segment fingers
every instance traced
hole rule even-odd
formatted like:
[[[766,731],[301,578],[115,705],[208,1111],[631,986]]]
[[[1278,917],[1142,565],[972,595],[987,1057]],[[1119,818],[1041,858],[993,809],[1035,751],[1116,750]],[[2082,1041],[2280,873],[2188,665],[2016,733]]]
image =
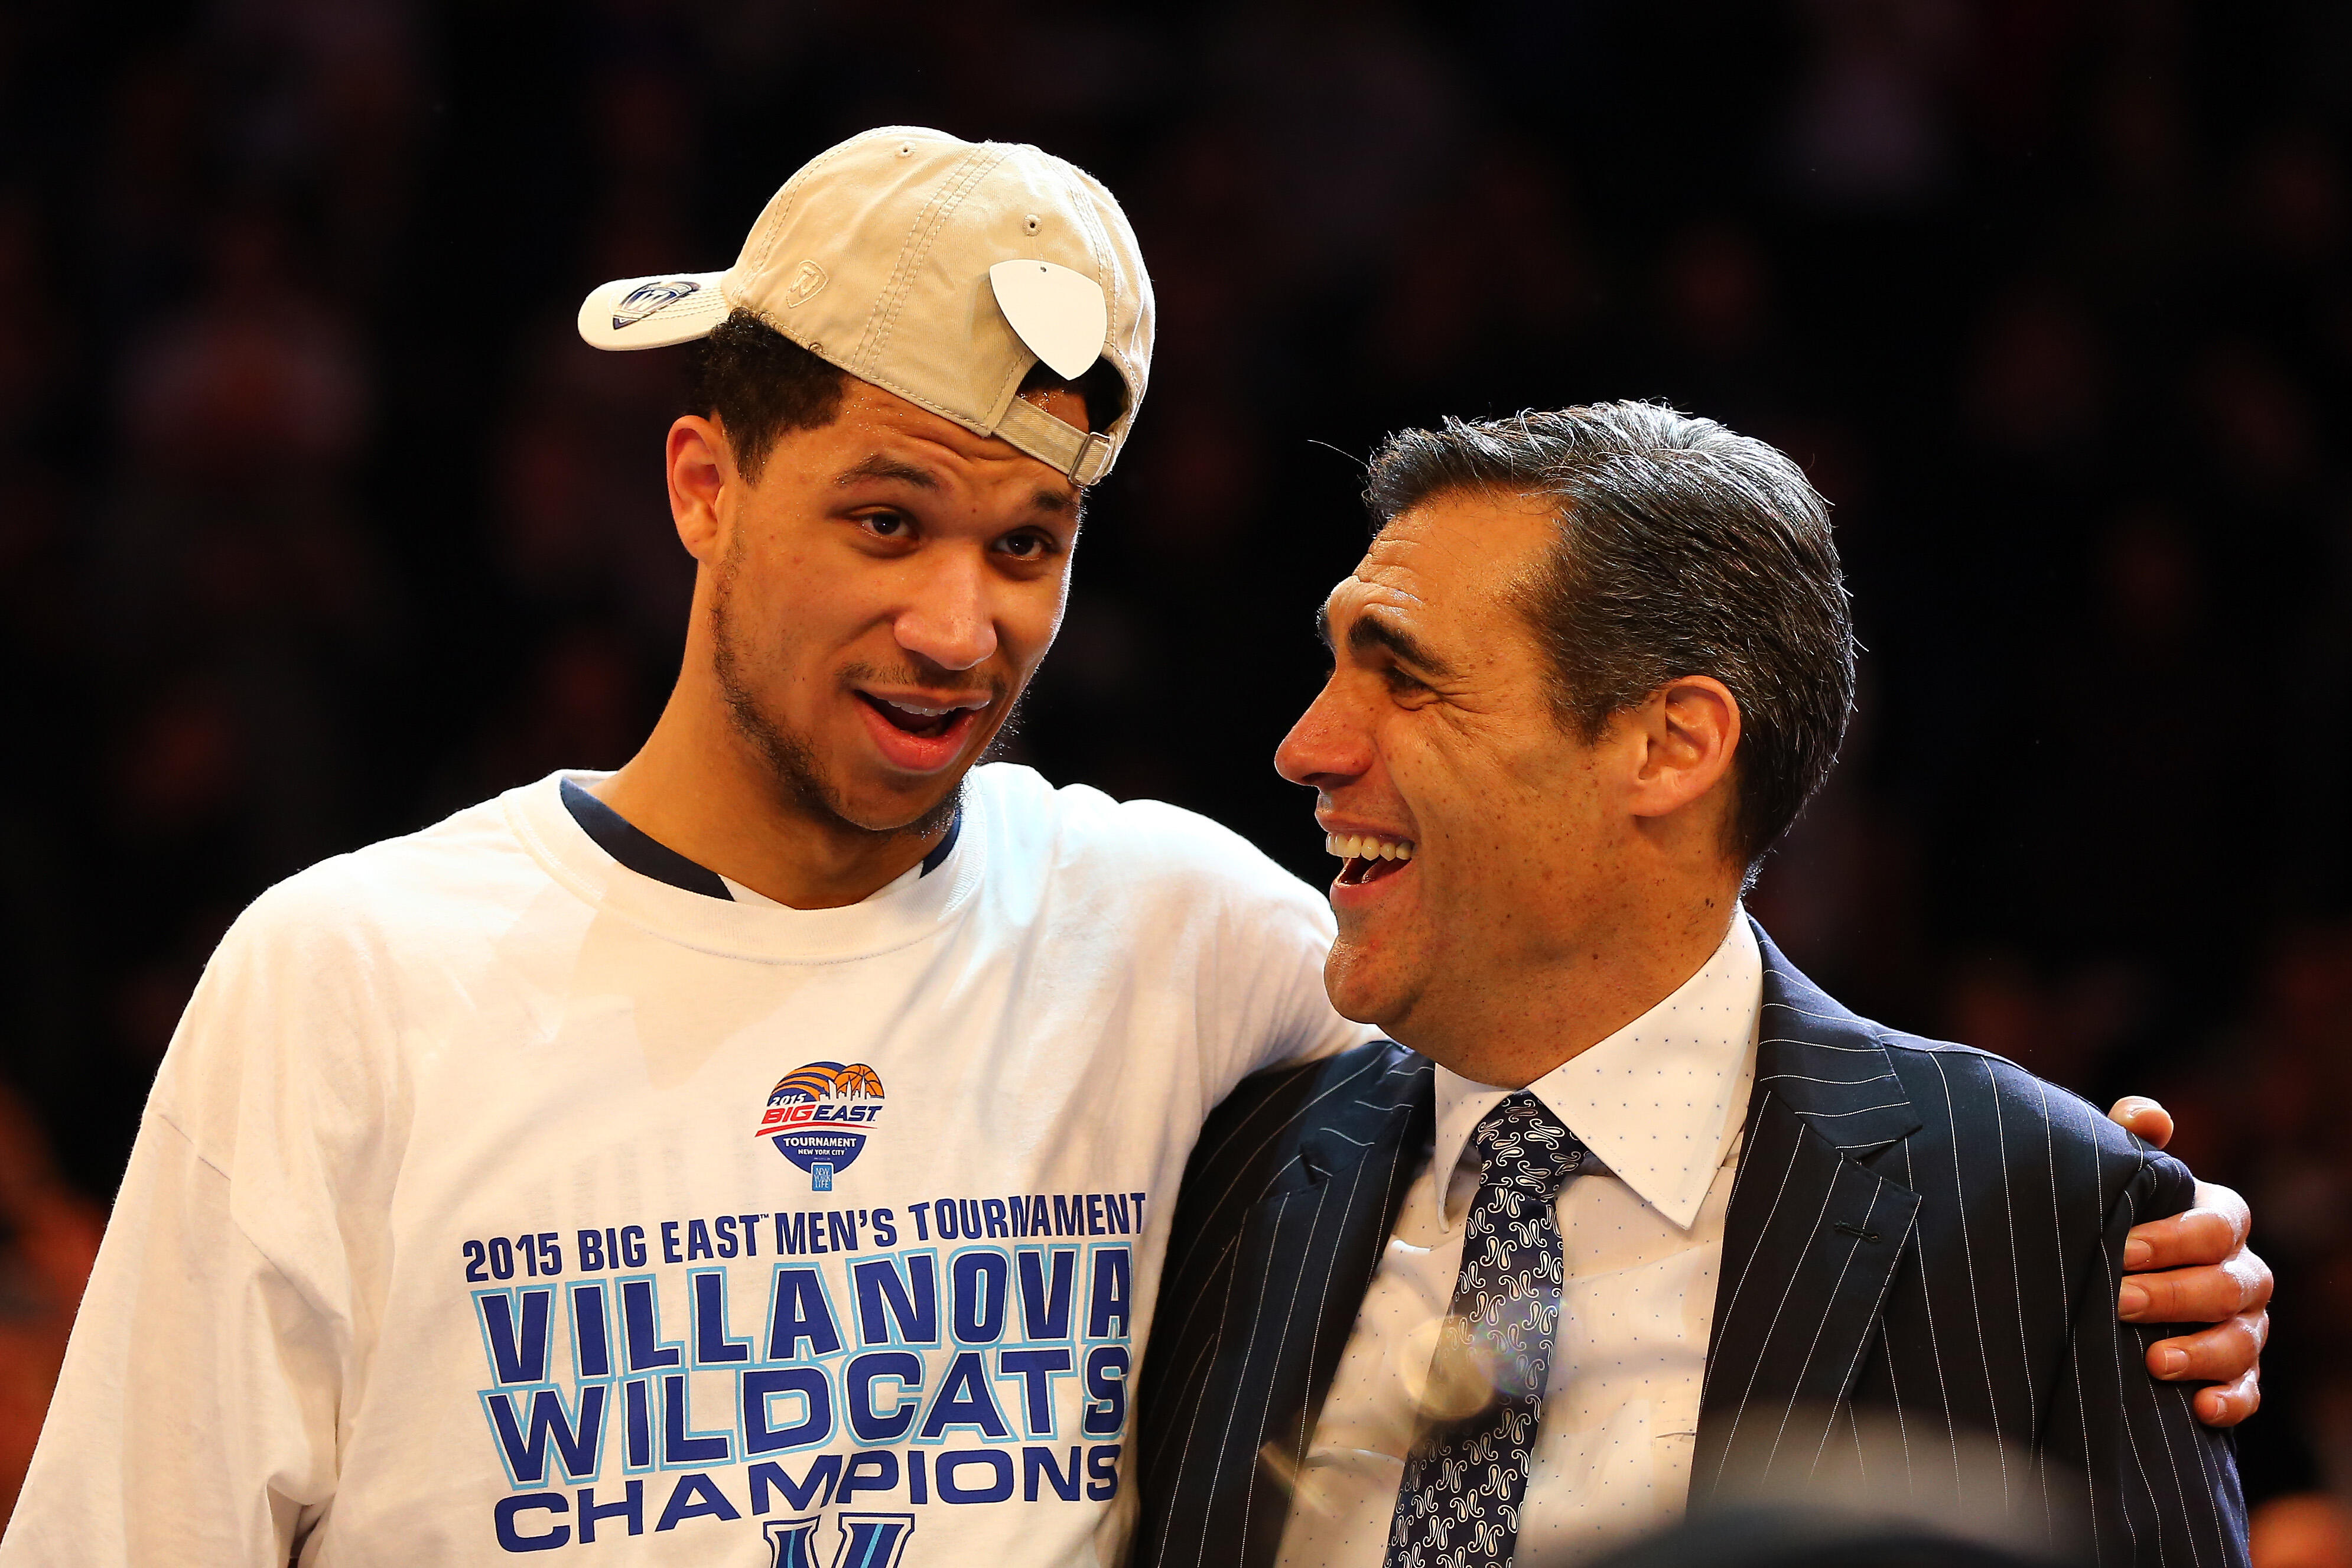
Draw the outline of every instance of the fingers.
[[[2160,1103],[2149,1097],[2128,1095],[2116,1100],[2108,1113],[2109,1119],[2160,1150],[2168,1144],[2174,1130],[2173,1119]]]
[[[2259,1368],[2250,1370],[2232,1382],[2200,1389],[2193,1397],[2192,1403],[2199,1420],[2209,1426],[2228,1427],[2243,1421],[2260,1407]]]
[[[2146,1359],[2149,1373],[2165,1382],[2231,1383],[2256,1368],[2268,1334],[2268,1313],[2258,1310],[2238,1314],[2197,1333],[2162,1340],[2148,1348]]]
[[[2124,1258],[2126,1268],[2158,1269],[2220,1263],[2242,1247],[2251,1229],[2251,1213],[2243,1198],[2230,1187],[2199,1182],[2191,1206],[2179,1215],[2135,1226],[2128,1234]]]
[[[2266,1307],[2273,1287],[2269,1269],[2257,1256],[2242,1250],[2218,1265],[2176,1268],[2164,1272],[2127,1275],[2118,1292],[2118,1317],[2129,1323],[2213,1323]]]
[[[2259,1357],[2268,1333],[2267,1306],[2274,1281],[2267,1266],[2244,1245],[2251,1229],[2251,1213],[2242,1197],[2231,1188],[2200,1182],[2190,1208],[2177,1215],[2137,1226],[2127,1236],[2124,1262],[2128,1269],[2161,1271],[2126,1275],[2119,1292],[2119,1317],[2134,1322],[2210,1322],[2215,1326],[2149,1346],[2146,1362],[2150,1373],[2168,1382],[2205,1382],[2191,1402],[2200,1422],[2212,1427],[2234,1427],[2261,1405]],[[2174,1132],[2173,1120],[2159,1103],[2144,1096],[2126,1096],[2110,1108],[2110,1119],[2152,1145],[2163,1149]]]

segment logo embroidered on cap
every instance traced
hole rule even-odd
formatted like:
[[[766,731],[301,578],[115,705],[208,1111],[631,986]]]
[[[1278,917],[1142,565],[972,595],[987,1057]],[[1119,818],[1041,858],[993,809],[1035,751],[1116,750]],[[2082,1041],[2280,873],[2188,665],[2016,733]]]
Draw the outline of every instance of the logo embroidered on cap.
[[[783,1078],[772,1089],[754,1136],[770,1140],[788,1160],[811,1174],[813,1191],[831,1191],[835,1174],[856,1160],[883,1109],[884,1089],[878,1074],[869,1065],[819,1061],[806,1064]]]
[[[823,268],[813,260],[803,260],[785,292],[784,302],[787,309],[794,308],[803,303],[824,289],[829,280],[829,276]]]
[[[660,279],[642,285],[615,304],[612,321],[614,330],[618,331],[633,325],[685,298],[699,291],[699,285],[692,279]]]

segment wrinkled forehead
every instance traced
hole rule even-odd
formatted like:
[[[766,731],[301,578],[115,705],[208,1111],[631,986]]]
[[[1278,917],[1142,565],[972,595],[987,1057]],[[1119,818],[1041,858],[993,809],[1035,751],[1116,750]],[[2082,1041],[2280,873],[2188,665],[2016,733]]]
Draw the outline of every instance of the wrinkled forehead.
[[[1450,493],[1431,498],[1390,520],[1374,537],[1353,571],[1333,592],[1331,608],[1337,614],[1343,597],[1351,607],[1380,604],[1430,618],[1478,617],[1503,606],[1542,564],[1557,534],[1552,509],[1538,500],[1485,494]]]

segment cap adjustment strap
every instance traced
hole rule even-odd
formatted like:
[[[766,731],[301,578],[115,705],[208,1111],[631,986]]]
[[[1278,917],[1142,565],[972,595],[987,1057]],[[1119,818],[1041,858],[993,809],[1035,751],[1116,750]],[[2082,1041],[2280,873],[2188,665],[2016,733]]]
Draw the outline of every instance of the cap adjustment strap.
[[[1108,472],[1116,451],[1115,443],[1104,433],[1083,431],[1018,396],[1011,400],[999,422],[996,434],[1018,448],[1055,468],[1081,486],[1091,485]]]

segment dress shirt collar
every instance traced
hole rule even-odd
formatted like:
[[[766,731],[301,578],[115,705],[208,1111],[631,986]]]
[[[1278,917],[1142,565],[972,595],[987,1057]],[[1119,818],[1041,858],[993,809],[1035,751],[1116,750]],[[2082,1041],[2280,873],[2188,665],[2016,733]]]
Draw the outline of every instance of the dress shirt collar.
[[[1745,910],[1735,909],[1727,934],[1706,963],[1675,992],[1631,1023],[1528,1086],[1613,1174],[1680,1229],[1691,1226],[1742,1124],[1753,1077],[1762,973],[1761,952]],[[1475,1192],[1475,1164],[1467,1181],[1453,1181],[1477,1125],[1512,1090],[1471,1081],[1440,1065],[1435,1071],[1434,1197],[1440,1231],[1449,1231]]]

